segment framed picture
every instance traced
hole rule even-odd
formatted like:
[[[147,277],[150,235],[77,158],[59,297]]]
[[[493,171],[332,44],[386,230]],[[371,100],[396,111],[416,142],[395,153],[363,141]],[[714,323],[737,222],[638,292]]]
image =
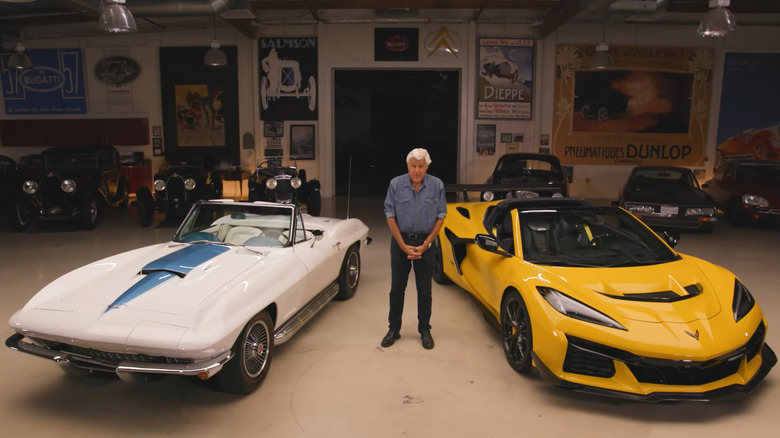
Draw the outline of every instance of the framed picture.
[[[171,161],[186,161],[196,158],[212,166],[224,161],[235,163],[240,163],[240,146],[238,102],[237,46],[221,46],[228,59],[228,68],[215,68],[203,65],[204,55],[207,49],[203,47],[176,47],[159,47],[162,118],[161,134],[165,144],[164,157]],[[156,137],[157,131],[153,125],[152,132]]]
[[[153,156],[163,156],[164,154],[162,139],[163,138],[153,138]]]
[[[161,127],[162,126],[156,125],[152,127],[153,135],[155,137],[160,137],[162,136],[162,132]]]
[[[513,138],[512,134],[510,133],[502,133],[501,136],[501,142],[504,143],[511,143]]]
[[[290,128],[290,155],[300,160],[311,160],[315,159],[315,125],[292,125]]]
[[[268,138],[279,137],[283,137],[284,131],[284,122],[280,121],[265,121],[264,124],[264,137]]]
[[[477,127],[477,145],[476,143],[477,154],[482,155],[491,155],[495,154],[496,134],[496,125],[492,124],[479,124]]]

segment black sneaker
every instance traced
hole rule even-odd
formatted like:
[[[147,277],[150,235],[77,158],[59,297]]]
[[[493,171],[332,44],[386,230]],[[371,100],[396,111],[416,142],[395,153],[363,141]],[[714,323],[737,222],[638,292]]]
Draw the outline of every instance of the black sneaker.
[[[383,347],[388,347],[393,345],[395,341],[396,340],[400,338],[400,333],[397,331],[390,329],[383,339],[382,338],[381,345]]]
[[[434,348],[434,341],[431,335],[430,331],[422,331],[421,334],[422,345],[424,348],[429,350]]]

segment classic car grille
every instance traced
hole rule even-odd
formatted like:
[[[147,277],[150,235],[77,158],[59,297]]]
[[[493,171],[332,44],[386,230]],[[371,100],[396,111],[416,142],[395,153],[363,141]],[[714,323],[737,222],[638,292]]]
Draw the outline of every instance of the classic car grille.
[[[180,176],[176,175],[177,176],[171,176],[166,182],[166,187],[165,191],[166,199],[170,201],[176,199],[182,201],[185,199],[186,194],[186,190],[184,186],[184,180]]]
[[[118,353],[101,351],[78,347],[66,344],[52,342],[40,339],[34,339],[39,343],[52,350],[68,353],[72,354],[76,356],[87,357],[99,361],[116,365],[124,361],[152,363],[183,364],[191,364],[194,360],[161,356],[154,356],[141,354]]]
[[[639,382],[672,385],[701,385],[722,379],[737,372],[742,358],[746,357],[749,361],[758,354],[764,342],[765,328],[762,322],[747,343],[741,348],[715,359],[699,362],[651,358],[638,356],[626,351],[606,346],[572,336],[567,336],[569,344],[564,364],[564,371],[600,377],[608,377],[612,374],[606,375],[609,368],[604,361],[618,360],[624,362]],[[598,355],[603,361],[595,360]]]
[[[277,187],[274,191],[276,200],[278,202],[287,202],[291,200],[293,191],[290,178],[276,178],[277,183]]]
[[[67,204],[67,195],[61,190],[61,181],[55,177],[47,177],[42,180],[40,188],[40,193],[42,205],[46,207],[62,206]]]

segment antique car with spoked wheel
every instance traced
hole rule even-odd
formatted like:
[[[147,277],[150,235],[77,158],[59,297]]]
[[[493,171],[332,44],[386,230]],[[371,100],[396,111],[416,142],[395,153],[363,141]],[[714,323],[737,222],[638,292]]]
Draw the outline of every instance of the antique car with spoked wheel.
[[[23,195],[13,200],[11,205],[12,228],[20,232],[26,229],[35,221],[75,221],[85,229],[93,229],[97,225],[100,206],[127,206],[129,185],[127,179],[120,171],[118,150],[111,146],[75,146],[73,147],[57,147],[44,150],[41,154],[42,162],[42,171],[39,175],[28,177],[22,184]]]
[[[583,200],[571,198],[538,198],[469,203],[452,203],[437,238],[434,280],[451,281],[467,291],[484,313],[486,319],[501,333],[506,361],[520,374],[535,370],[541,378],[563,389],[644,401],[707,400],[756,388],[777,362],[776,354],[766,343],[768,324],[757,302],[744,283],[725,268],[673,250],[677,238],[666,231],[657,234],[630,213],[616,206],[596,207]]]
[[[217,199],[222,197],[222,180],[218,171],[206,171],[201,160],[193,161],[166,161],[154,176],[153,186],[154,192],[146,186],[139,187],[136,192],[136,206],[140,224],[145,227],[150,226],[155,212],[164,213],[166,221],[180,221],[195,203],[200,200]]]
[[[78,268],[47,285],[8,320],[14,332],[5,342],[10,349],[52,360],[71,374],[112,373],[129,382],[155,375],[195,376],[204,380],[214,377],[223,391],[244,394],[254,392],[268,374],[275,348],[288,340],[332,300],[347,300],[355,295],[361,275],[361,248],[370,243],[367,226],[358,219],[321,218],[303,214],[295,204],[217,200],[196,202],[171,241],[124,252]]]
[[[320,182],[316,179],[307,180],[306,171],[298,167],[296,157],[275,157],[260,163],[255,171],[250,174],[248,182],[249,201],[263,200],[284,203],[295,203],[306,207],[307,213],[317,217],[321,211],[321,203]],[[282,164],[286,159],[290,164]]]

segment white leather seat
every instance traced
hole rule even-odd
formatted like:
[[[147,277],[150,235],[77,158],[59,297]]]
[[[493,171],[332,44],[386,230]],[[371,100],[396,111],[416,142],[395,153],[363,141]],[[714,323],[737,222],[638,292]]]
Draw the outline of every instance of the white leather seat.
[[[249,238],[259,236],[263,234],[262,230],[254,227],[242,226],[234,226],[228,231],[226,236],[224,240],[227,243],[241,245],[245,243]]]

